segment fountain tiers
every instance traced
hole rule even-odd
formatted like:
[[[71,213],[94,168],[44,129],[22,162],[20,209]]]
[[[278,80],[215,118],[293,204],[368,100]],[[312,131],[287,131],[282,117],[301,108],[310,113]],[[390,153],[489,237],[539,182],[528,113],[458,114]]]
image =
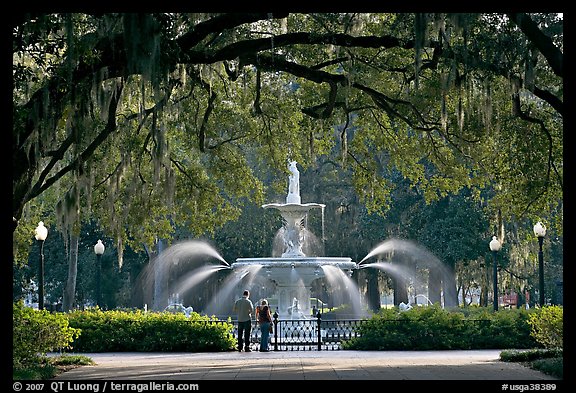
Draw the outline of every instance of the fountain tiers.
[[[309,302],[312,281],[325,276],[322,266],[333,266],[345,271],[350,271],[357,268],[357,264],[347,257],[318,257],[306,256],[302,250],[304,240],[302,223],[308,212],[314,208],[324,209],[325,205],[317,203],[300,203],[299,173],[295,161],[290,161],[288,167],[290,172],[288,194],[286,198],[286,203],[272,203],[263,205],[262,208],[273,208],[279,210],[284,220],[285,231],[283,236],[285,250],[280,258],[271,257],[257,258],[238,258],[231,268],[238,270],[243,270],[249,266],[260,265],[268,278],[277,284],[278,310],[281,318],[287,317],[289,312],[293,311],[294,303],[304,305],[299,309],[300,315],[310,315]]]

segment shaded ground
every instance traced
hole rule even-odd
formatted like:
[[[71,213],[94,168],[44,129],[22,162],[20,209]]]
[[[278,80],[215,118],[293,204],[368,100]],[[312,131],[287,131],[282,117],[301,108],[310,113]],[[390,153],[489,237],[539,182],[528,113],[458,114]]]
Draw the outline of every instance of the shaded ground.
[[[62,380],[82,379],[89,380],[265,380],[432,380],[443,381],[452,380],[461,381],[465,380],[518,381],[539,381],[549,383],[557,379],[518,363],[499,361],[500,350],[446,351],[342,351],[329,351],[254,352],[194,353],[105,353],[83,354],[93,359],[96,364],[92,366],[82,366],[62,373],[55,379]]]

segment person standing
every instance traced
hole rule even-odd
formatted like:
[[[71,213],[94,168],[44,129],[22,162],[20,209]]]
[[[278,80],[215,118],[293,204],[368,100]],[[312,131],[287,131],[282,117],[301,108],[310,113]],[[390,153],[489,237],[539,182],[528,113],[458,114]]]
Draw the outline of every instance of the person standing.
[[[267,300],[261,300],[261,305],[257,307],[256,313],[256,317],[258,322],[260,326],[261,333],[260,352],[270,352],[268,347],[269,343],[269,336],[272,330],[272,319],[270,311]]]
[[[253,302],[249,299],[250,293],[248,290],[244,290],[242,297],[236,300],[232,309],[237,313],[238,325],[238,351],[241,352],[243,347],[244,347],[245,352],[251,352],[250,347],[250,341],[252,318],[252,314],[254,311]]]

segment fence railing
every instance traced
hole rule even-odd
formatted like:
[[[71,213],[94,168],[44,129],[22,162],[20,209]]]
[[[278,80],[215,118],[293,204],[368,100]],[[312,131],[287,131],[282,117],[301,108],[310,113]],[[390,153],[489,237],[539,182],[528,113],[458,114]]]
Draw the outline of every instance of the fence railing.
[[[283,320],[275,316],[273,322],[273,332],[269,337],[269,348],[275,351],[291,351],[340,350],[343,342],[359,335],[357,327],[366,320],[357,319],[343,320],[322,320],[321,315],[319,313],[318,316],[307,319],[295,319]],[[250,346],[252,350],[259,350],[261,339],[261,332],[258,324],[255,321],[252,326],[251,335]],[[237,321],[232,321],[234,328],[233,333],[237,338]]]
[[[361,336],[359,327],[370,319],[322,319],[320,315],[306,319],[281,320],[276,315],[273,319],[273,332],[269,337],[269,349],[276,351],[306,351],[341,350],[343,342]],[[387,324],[392,331],[403,331],[408,340],[414,343],[424,338],[428,343],[442,342],[445,335],[464,334],[470,346],[481,348],[485,347],[486,334],[468,333],[481,331],[488,328],[491,322],[487,320],[468,320],[462,321],[462,326],[459,333],[450,330],[431,333],[427,330],[415,330],[410,325],[415,321],[403,320],[388,320],[382,322]],[[250,345],[252,350],[260,350],[261,333],[258,325],[254,322],[252,326]],[[232,321],[234,328],[232,333],[237,339],[237,321]]]

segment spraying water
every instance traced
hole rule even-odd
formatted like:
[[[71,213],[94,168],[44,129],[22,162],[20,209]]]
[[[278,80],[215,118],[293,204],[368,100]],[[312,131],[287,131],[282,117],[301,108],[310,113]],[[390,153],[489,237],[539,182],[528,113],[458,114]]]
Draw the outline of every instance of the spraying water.
[[[159,311],[164,309],[169,303],[170,294],[177,293],[181,294],[216,272],[223,269],[231,269],[230,265],[211,245],[206,242],[198,240],[189,240],[172,245],[160,253],[157,257],[152,259],[139,275],[136,287],[142,290],[145,303],[152,303],[152,309]],[[217,265],[208,265],[215,262]]]
[[[400,278],[412,283],[415,291],[425,286],[417,273],[428,275],[428,288],[440,288],[442,283],[446,284],[451,282],[451,274],[447,267],[432,253],[424,247],[412,241],[400,239],[388,239],[377,246],[359,262],[359,268],[376,268],[384,271],[396,278]],[[365,263],[368,259],[378,257],[378,262],[372,263]],[[432,303],[427,295],[418,295],[426,297],[428,303]]]
[[[335,266],[325,265],[321,267],[325,274],[327,280],[332,287],[341,288],[342,290],[338,293],[345,298],[337,299],[341,303],[345,303],[350,305],[350,314],[346,317],[353,319],[360,318],[364,314],[361,306],[360,297],[360,293],[356,284],[350,276],[352,272],[346,272]]]

